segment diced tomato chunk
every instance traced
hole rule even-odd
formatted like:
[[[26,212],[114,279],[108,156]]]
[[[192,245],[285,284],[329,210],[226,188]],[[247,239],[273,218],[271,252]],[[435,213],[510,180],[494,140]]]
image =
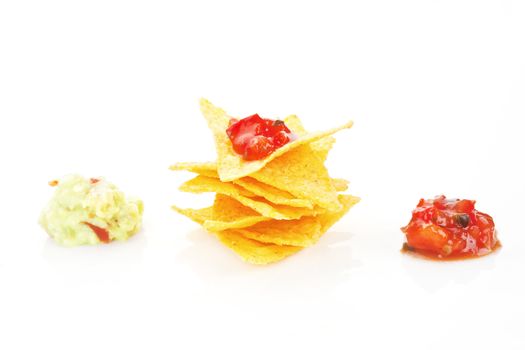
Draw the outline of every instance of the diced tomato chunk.
[[[91,228],[92,231],[96,234],[100,241],[104,243],[108,243],[110,242],[110,238],[108,230],[105,229],[95,225],[88,222],[84,222],[84,224]]]

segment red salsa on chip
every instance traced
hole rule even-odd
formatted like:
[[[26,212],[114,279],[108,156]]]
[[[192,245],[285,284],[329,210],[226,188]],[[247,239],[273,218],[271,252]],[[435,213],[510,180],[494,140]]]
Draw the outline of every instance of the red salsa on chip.
[[[244,160],[250,161],[264,159],[276,150],[291,141],[296,137],[288,128],[282,120],[274,120],[261,118],[257,113],[253,115],[239,120],[235,119],[231,119],[230,124],[226,132],[232,144],[234,150],[237,154],[241,155]]]
[[[412,218],[408,225],[400,229],[405,233],[407,241],[404,248],[409,251],[414,251],[430,257],[441,259],[454,259],[483,256],[490,253],[499,246],[494,223],[492,217],[475,209],[475,201],[462,199],[448,199],[444,195],[428,200],[421,199],[412,214]]]

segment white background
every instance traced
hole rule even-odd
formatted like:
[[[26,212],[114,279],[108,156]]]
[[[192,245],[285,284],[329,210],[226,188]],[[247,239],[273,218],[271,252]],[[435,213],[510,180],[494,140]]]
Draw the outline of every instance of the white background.
[[[314,348],[395,349],[525,349],[525,235],[523,230],[525,79],[525,3],[521,1],[266,1],[257,3],[245,1],[84,1],[6,1],[0,2],[0,153],[1,157],[0,304],[0,349],[185,349],[203,347],[242,349]],[[329,128],[353,118],[355,127],[340,134],[327,164],[333,176],[351,179],[351,192],[363,200],[316,245],[272,267],[249,266],[193,223],[170,210],[171,203],[189,207],[205,204],[210,197],[178,193],[177,186],[190,176],[166,170],[172,162],[214,160],[213,140],[197,107],[202,95],[234,115],[245,116],[256,112],[273,119],[296,112],[310,130]],[[53,192],[46,182],[70,173],[105,177],[127,192],[145,200],[144,230],[126,243],[68,249],[56,245],[37,224],[38,214]],[[478,260],[443,263],[421,260],[399,253],[404,238],[401,232],[419,198],[440,195],[477,199],[479,209],[493,215],[504,247],[497,254]]]

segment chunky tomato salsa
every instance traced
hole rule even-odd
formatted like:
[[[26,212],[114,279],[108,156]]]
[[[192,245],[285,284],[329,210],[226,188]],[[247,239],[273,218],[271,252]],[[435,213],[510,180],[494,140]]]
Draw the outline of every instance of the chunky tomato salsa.
[[[409,250],[418,252],[428,256],[444,259],[450,259],[482,256],[491,252],[499,246],[494,223],[492,217],[475,209],[475,201],[462,199],[448,199],[444,195],[428,200],[421,199],[412,214],[412,218],[408,225],[400,229],[405,233],[407,241],[405,247]]]
[[[294,134],[288,128],[282,120],[274,120],[261,118],[257,113],[253,115],[239,120],[235,119],[231,119],[230,124],[226,132],[232,143],[233,148],[236,153],[242,156],[243,159],[249,161],[263,159],[272,153],[277,149],[283,146],[294,139]]]

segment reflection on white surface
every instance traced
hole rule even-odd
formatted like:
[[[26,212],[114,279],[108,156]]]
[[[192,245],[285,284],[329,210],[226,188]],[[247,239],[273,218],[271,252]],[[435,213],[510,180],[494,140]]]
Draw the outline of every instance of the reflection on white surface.
[[[361,263],[353,258],[351,244],[352,235],[347,232],[329,232],[314,246],[305,249],[279,263],[263,266],[256,266],[245,263],[232,251],[223,245],[213,236],[200,229],[192,230],[186,237],[192,244],[180,252],[175,258],[175,263],[182,263],[188,266],[208,288],[222,288],[225,295],[231,292],[231,280],[247,289],[254,294],[294,299],[298,297],[316,297],[336,288],[338,284],[345,282],[345,277],[354,269],[360,267]],[[270,288],[272,293],[266,293]]]
[[[114,241],[108,244],[102,244],[90,246],[82,246],[66,247],[58,244],[48,237],[43,244],[42,258],[53,267],[68,266],[72,267],[93,266],[104,265],[102,266],[115,265],[138,264],[142,263],[144,252],[147,248],[147,232],[143,229],[136,234],[125,241]]]
[[[455,284],[461,284],[466,285],[476,279],[487,270],[491,270],[495,268],[501,248],[496,251],[486,256],[480,258],[451,261],[438,261],[416,256],[412,254],[402,253],[402,266],[410,278],[419,286],[429,292],[434,293],[447,286]]]

